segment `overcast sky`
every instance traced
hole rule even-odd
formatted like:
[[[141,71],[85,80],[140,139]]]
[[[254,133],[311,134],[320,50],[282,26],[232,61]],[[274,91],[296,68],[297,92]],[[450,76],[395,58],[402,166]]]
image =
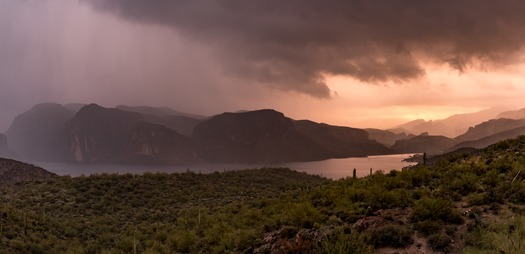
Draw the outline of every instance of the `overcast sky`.
[[[209,115],[227,111],[273,108],[295,119],[310,119],[321,122],[358,127],[388,127],[417,118],[438,119],[457,113],[473,112],[494,106],[524,108],[525,86],[525,0],[447,0],[437,1],[415,0],[396,1],[340,0],[265,0],[257,1],[233,0],[0,0],[0,132],[6,130],[14,116],[41,102],[74,103],[96,103],[109,107],[121,104],[134,105],[167,106],[181,111]]]

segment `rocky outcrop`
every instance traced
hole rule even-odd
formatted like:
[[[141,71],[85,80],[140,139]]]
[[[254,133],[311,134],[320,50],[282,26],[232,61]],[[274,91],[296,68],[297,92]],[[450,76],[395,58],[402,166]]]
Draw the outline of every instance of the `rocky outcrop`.
[[[8,132],[9,138],[13,137],[14,148],[20,150],[24,159],[40,161],[64,161],[86,163],[172,164],[189,163],[202,160],[214,163],[276,163],[300,161],[312,161],[325,159],[387,154],[391,154],[392,150],[374,140],[370,139],[367,131],[355,128],[335,126],[305,120],[295,121],[274,110],[263,110],[233,113],[224,113],[208,119],[195,119],[169,108],[131,107],[105,108],[95,104],[86,105],[78,109],[83,104],[68,104],[67,108],[58,104],[41,104],[17,117]]]
[[[115,108],[117,109],[130,112],[135,112],[140,114],[144,117],[144,121],[151,123],[162,125],[176,131],[178,133],[189,137],[191,136],[196,125],[203,121],[206,118],[203,116],[197,115],[180,112],[169,108],[163,107],[150,107],[144,106],[130,107],[121,105]]]
[[[436,154],[440,154],[456,144],[457,142],[453,139],[448,138],[443,136],[435,136],[421,135],[410,139],[402,140],[397,141],[391,148],[397,153],[419,153]]]
[[[507,139],[515,138],[521,135],[525,135],[525,125],[524,127],[520,127],[510,130],[498,133],[490,136],[484,137],[480,139],[469,141],[465,141],[458,144],[448,149],[447,152],[451,152],[463,148],[471,148],[480,149],[504,140]]]
[[[188,138],[180,135],[174,131],[162,126],[144,122],[144,117],[138,113],[130,112],[114,109],[104,108],[95,104],[90,104],[81,109],[72,120],[67,123],[66,127],[68,151],[67,155],[68,161],[94,163],[120,163],[143,164],[165,164],[186,163],[196,160],[191,144]]]
[[[503,132],[512,130],[521,127],[525,127],[525,119],[518,120],[512,119],[501,118],[499,119],[495,119],[487,121],[475,126],[470,128],[466,133],[455,138],[458,142],[471,141],[477,140],[497,134]]]
[[[274,110],[259,110],[254,111],[235,113],[226,113],[216,116],[197,125],[192,136],[193,141],[199,155],[207,161],[229,163],[237,162],[248,163],[273,163],[297,161],[309,161],[334,158],[352,157],[393,153],[390,149],[379,143],[369,139],[366,131],[359,129],[327,125],[305,120],[295,121]]]
[[[133,127],[138,122],[142,121],[143,117],[139,114],[113,109],[104,108],[95,104],[91,104],[82,108],[75,116],[75,117],[66,124],[67,158],[69,161],[80,162],[96,162],[100,163],[113,162],[118,162],[121,160],[122,152],[126,150]]]
[[[379,143],[374,140],[369,140],[369,134],[365,130],[347,127],[336,126],[304,120],[294,121],[294,125],[297,130],[309,137],[329,152],[332,158],[358,157],[363,156],[385,154],[390,154],[393,152],[390,149]]]
[[[190,138],[179,134],[172,130],[163,126],[144,122],[139,122],[134,127],[131,133],[129,146],[125,152],[121,162],[135,164],[177,164],[192,163],[198,161],[197,157],[192,145]]]
[[[0,185],[10,184],[24,181],[41,180],[53,178],[57,175],[46,170],[36,166],[9,159],[0,158]]]
[[[271,163],[297,161],[310,161],[330,158],[330,153],[305,134],[296,130],[291,119],[286,117],[282,113],[272,110],[260,110],[251,112],[235,113],[223,113],[203,122],[196,126],[192,136],[198,155],[209,162],[242,163]]]
[[[20,159],[20,156],[15,152],[9,149],[8,145],[7,138],[5,135],[0,133],[0,157],[4,158],[13,159]]]
[[[365,129],[368,133],[369,135],[369,139],[374,140],[388,147],[391,147],[397,141],[411,138],[415,137],[414,135],[410,134],[407,135],[405,132],[397,133],[392,132],[392,131],[376,129],[368,128],[369,129]]]
[[[65,127],[65,123],[74,116],[74,111],[69,110],[59,104],[46,103],[48,104],[39,104],[35,106],[30,110],[16,117],[6,133],[9,141],[10,148],[18,153],[24,161],[62,161],[64,158],[66,147],[64,136]]]

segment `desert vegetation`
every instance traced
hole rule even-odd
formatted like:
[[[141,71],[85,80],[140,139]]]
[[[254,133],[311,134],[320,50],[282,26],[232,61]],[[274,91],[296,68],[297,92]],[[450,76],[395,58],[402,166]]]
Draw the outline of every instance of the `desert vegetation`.
[[[205,174],[191,173],[130,175],[104,174],[72,178],[65,176],[51,179],[6,185],[0,188],[0,248],[10,253],[266,253],[386,253],[397,249],[418,250],[440,253],[523,253],[525,246],[525,136],[495,144],[474,155],[456,154],[441,159],[432,165],[422,165],[386,174],[379,172],[365,178],[355,179],[351,177],[334,181],[281,168],[274,169],[268,168]]]

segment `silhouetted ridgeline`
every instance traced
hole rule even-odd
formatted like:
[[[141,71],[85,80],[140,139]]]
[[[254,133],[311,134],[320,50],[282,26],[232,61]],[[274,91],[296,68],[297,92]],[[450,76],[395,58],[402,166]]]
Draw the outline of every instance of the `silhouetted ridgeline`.
[[[73,117],[75,112],[67,109],[61,105],[49,103],[50,104],[40,104],[35,106],[30,110],[16,117],[6,133],[8,137],[10,148],[19,153],[23,160],[46,161],[57,161],[64,160],[66,149],[65,136],[65,123]]]
[[[115,108],[106,108],[93,104],[69,104],[65,106],[57,104],[41,104],[15,118],[7,133],[11,150],[17,152],[24,161],[37,161],[174,165],[208,162],[213,163],[275,163],[322,160],[332,158],[356,157],[397,153],[418,153],[437,154],[470,146],[480,148],[504,139],[522,134],[525,127],[525,119],[487,119],[455,138],[433,135],[426,132],[418,136],[411,135],[409,130],[426,130],[447,128],[447,132],[453,132],[463,128],[468,124],[481,121],[482,117],[496,115],[497,108],[469,114],[455,115],[443,120],[430,121],[416,120],[400,126],[395,130],[359,129],[318,123],[307,120],[293,120],[274,110],[243,111],[234,113],[225,113],[210,117],[184,113],[167,108],[119,106]],[[519,116],[520,111],[501,114]]]
[[[138,113],[124,111],[116,109],[108,109],[92,104],[82,108],[66,125],[67,141],[67,160],[78,162],[101,163],[148,164],[170,164],[189,163],[197,161],[191,142],[188,137],[181,135],[170,129],[160,125],[144,122],[144,117]]]
[[[525,108],[521,108],[523,109],[512,111],[508,111],[500,113],[496,118],[501,118],[514,119],[518,120],[519,119],[525,119]]]
[[[396,141],[407,139],[415,137],[415,135],[409,134],[404,133],[406,132],[396,133],[388,130],[384,130],[368,128],[369,129],[365,129],[368,133],[370,139],[375,140],[380,143],[388,147],[390,147],[395,144]]]
[[[402,132],[418,135],[422,133],[427,133],[433,136],[445,136],[451,138],[455,137],[464,133],[471,127],[479,124],[490,119],[499,118],[498,113],[499,115],[504,108],[502,107],[495,107],[484,110],[478,112],[453,115],[444,119],[426,121],[422,119],[414,120],[404,124],[400,125],[395,128],[404,130]]]
[[[422,151],[431,154],[439,154],[443,152],[457,143],[454,139],[451,139],[444,136],[435,136],[422,135],[409,139],[396,141],[396,142],[392,147],[393,150],[398,153],[417,153]]]
[[[79,111],[75,112],[57,104],[41,104],[16,118],[8,133],[14,137],[24,159],[51,161],[64,161],[92,163],[163,164],[185,164],[203,161],[233,163],[243,162],[250,163],[274,163],[298,161],[309,161],[335,158],[387,154],[393,153],[390,149],[374,140],[370,140],[366,131],[354,128],[333,126],[306,121],[295,121],[274,110],[263,110],[235,113],[225,113],[209,118],[183,113],[165,108],[137,107],[120,106],[116,109],[106,108],[93,104],[83,106]],[[74,109],[82,105],[76,105],[68,107]]]

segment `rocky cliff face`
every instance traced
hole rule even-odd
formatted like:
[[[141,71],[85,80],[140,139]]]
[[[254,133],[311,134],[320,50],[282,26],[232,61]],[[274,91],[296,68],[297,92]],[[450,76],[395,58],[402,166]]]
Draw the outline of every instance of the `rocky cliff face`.
[[[339,158],[386,154],[390,154],[393,152],[390,149],[374,140],[369,140],[369,134],[365,130],[347,127],[334,126],[305,120],[294,121],[294,125],[297,130],[311,138],[325,149],[331,154],[331,157]]]
[[[162,125],[176,131],[177,133],[188,136],[191,136],[194,128],[197,124],[203,121],[206,117],[198,115],[190,114],[177,111],[169,108],[161,107],[151,107],[143,106],[131,107],[120,105],[115,108],[124,111],[140,113],[144,117],[144,121],[151,123]]]
[[[64,137],[65,123],[74,116],[74,111],[69,110],[58,104],[47,103],[49,104],[39,104],[35,106],[30,110],[16,117],[6,134],[8,138],[10,148],[18,153],[26,161],[59,161],[63,160],[66,146]]]
[[[67,123],[66,127],[68,151],[67,155],[68,161],[95,163],[122,163],[145,164],[164,164],[183,163],[194,161],[195,157],[189,139],[178,134],[174,131],[162,126],[143,122],[144,117],[138,113],[128,112],[116,109],[103,108],[95,104],[90,104],[81,109],[72,120]]]
[[[113,109],[104,108],[95,104],[91,104],[82,108],[75,116],[75,117],[66,124],[67,156],[68,160],[78,162],[94,162],[103,163],[120,161],[123,152],[126,148],[134,125],[143,119],[140,114]]]
[[[227,113],[216,116],[196,126],[192,138],[199,154],[203,159],[213,162],[273,163],[280,162],[321,160],[321,159],[384,154],[392,153],[392,151],[383,145],[369,139],[366,131],[359,129],[326,125],[304,120],[300,121],[294,121],[286,117],[282,113],[272,110],[261,110],[239,113]]]
[[[448,149],[447,152],[452,152],[462,148],[470,148],[481,149],[498,142],[507,139],[515,138],[521,135],[525,135],[525,126],[519,127],[511,130],[500,132],[480,139],[468,141],[464,141]]]
[[[0,133],[0,157],[4,158],[13,159],[19,159],[20,156],[15,152],[9,149],[8,145],[7,138],[5,135]]]
[[[131,133],[129,146],[124,153],[122,160],[123,163],[142,164],[179,164],[192,163],[198,161],[197,156],[194,150],[190,138],[179,134],[172,130],[163,126],[144,122],[140,122],[135,125]]]
[[[306,135],[296,130],[291,119],[287,118],[281,113],[271,110],[260,110],[241,113],[225,113],[214,117],[196,126],[192,136],[195,145],[199,156],[208,161],[213,162],[267,163],[317,160],[329,158],[331,154]]]
[[[407,134],[403,132],[399,133],[395,133],[391,131],[386,130],[374,129],[370,128],[368,129],[364,129],[368,132],[370,140],[375,140],[380,143],[388,147],[391,147],[397,141],[411,138],[415,137],[415,136],[411,134],[407,135]]]
[[[73,105],[71,110],[59,104],[41,104],[16,118],[8,133],[16,145],[29,160],[64,161],[87,163],[171,164],[181,164],[202,161],[232,163],[274,163],[298,161],[311,161],[332,158],[386,154],[393,153],[390,149],[369,138],[366,131],[354,128],[334,126],[307,121],[295,121],[274,110],[263,110],[234,113],[224,113],[208,119],[195,119],[187,116],[171,115],[178,112],[163,108],[151,108],[147,107],[125,108],[139,112],[105,108],[95,104],[85,105],[75,113],[76,108],[83,105]]]
[[[513,119],[499,118],[501,119],[494,119],[487,121],[475,126],[470,128],[466,133],[455,138],[458,142],[471,141],[480,139],[494,135],[501,132],[510,131],[510,130],[525,126],[525,119],[521,119],[517,120]]]
[[[454,140],[443,136],[435,136],[421,135],[410,139],[402,140],[397,141],[392,147],[393,151],[397,153],[421,153],[425,152],[428,154],[441,154],[451,147],[458,143]]]

